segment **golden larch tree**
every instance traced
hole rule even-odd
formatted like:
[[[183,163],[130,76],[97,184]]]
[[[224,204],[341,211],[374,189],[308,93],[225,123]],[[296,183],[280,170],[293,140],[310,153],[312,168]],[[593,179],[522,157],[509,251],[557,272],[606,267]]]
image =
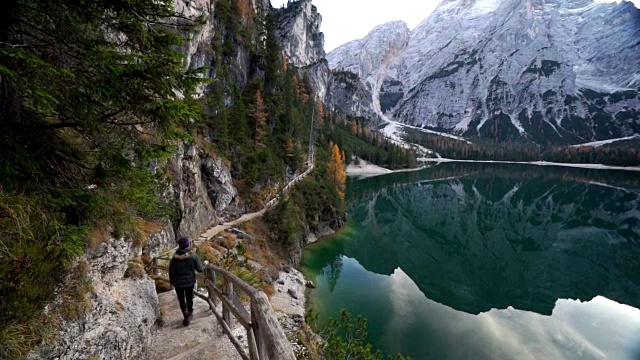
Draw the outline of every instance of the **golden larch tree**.
[[[266,136],[267,128],[267,114],[265,110],[264,103],[263,99],[259,90],[256,90],[256,96],[255,103],[251,106],[250,111],[250,116],[254,123],[255,128],[255,132],[254,137],[255,146],[260,148],[265,147],[264,140]]]
[[[346,173],[344,165],[344,156],[338,146],[334,144],[331,149],[331,155],[327,167],[327,174],[329,179],[335,185],[339,195],[343,200],[345,196],[346,182]]]
[[[301,94],[299,82],[296,76],[295,75],[291,77],[291,82],[294,93],[294,95],[300,98]]]
[[[252,4],[250,0],[238,0],[236,5],[239,13],[241,17],[242,21],[243,24],[247,24],[253,13],[256,13],[254,12]]]

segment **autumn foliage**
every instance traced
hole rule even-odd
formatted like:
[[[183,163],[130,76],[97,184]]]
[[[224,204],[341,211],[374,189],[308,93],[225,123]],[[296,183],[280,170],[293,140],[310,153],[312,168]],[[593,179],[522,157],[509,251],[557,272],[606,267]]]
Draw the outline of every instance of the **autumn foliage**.
[[[334,143],[331,149],[331,153],[327,167],[327,173],[328,177],[332,183],[334,183],[336,187],[341,198],[344,199],[345,195],[346,183],[346,173],[344,165],[344,156],[337,145]]]
[[[264,142],[267,132],[267,114],[265,108],[263,99],[259,90],[256,90],[255,103],[251,107],[250,116],[253,121],[255,125],[254,140],[255,146],[258,148],[262,148],[266,146]]]
[[[238,0],[237,3],[238,10],[241,18],[244,23],[247,23],[254,12],[253,7],[250,0]]]

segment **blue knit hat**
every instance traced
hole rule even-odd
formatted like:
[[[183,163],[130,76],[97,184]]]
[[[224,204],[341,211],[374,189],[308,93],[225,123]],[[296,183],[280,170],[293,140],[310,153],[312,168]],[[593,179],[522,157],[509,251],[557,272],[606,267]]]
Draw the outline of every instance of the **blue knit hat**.
[[[186,237],[181,237],[178,241],[179,248],[184,250],[188,248],[190,244],[190,240]]]

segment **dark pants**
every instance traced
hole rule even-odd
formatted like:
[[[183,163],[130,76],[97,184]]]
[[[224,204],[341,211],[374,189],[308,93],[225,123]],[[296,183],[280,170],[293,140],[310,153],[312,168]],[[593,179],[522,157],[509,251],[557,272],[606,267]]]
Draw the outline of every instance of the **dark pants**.
[[[190,315],[193,311],[193,291],[194,287],[193,286],[189,287],[181,288],[176,287],[175,290],[177,295],[181,310],[184,315],[187,311]]]

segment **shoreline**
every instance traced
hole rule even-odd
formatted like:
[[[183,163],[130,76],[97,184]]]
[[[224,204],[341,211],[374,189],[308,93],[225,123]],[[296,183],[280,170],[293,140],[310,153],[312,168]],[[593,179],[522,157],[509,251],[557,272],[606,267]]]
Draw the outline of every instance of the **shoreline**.
[[[409,172],[422,170],[427,167],[424,165],[414,168],[393,170],[376,165],[368,162],[364,160],[360,160],[360,165],[356,165],[352,163],[346,166],[345,168],[347,176],[350,177],[360,179],[369,178],[377,176],[395,173],[405,172]]]
[[[393,173],[410,172],[422,170],[428,167],[424,164],[430,163],[448,163],[457,162],[462,163],[515,164],[541,166],[550,166],[602,170],[633,171],[640,172],[640,166],[633,166],[627,167],[601,164],[579,163],[564,163],[541,161],[532,161],[528,162],[499,160],[470,160],[460,159],[438,158],[418,158],[417,161],[424,165],[414,168],[393,170],[376,165],[362,160],[360,165],[350,164],[345,167],[347,176],[352,178],[359,179],[370,178]]]
[[[640,172],[640,166],[626,167],[600,164],[578,163],[561,163],[541,161],[522,162],[514,161],[492,160],[466,160],[442,158],[419,158],[418,161],[423,162],[428,162],[443,163],[452,162],[475,163],[489,163],[512,164],[520,164],[540,166],[548,166],[567,167],[600,170],[612,170],[633,171]]]

